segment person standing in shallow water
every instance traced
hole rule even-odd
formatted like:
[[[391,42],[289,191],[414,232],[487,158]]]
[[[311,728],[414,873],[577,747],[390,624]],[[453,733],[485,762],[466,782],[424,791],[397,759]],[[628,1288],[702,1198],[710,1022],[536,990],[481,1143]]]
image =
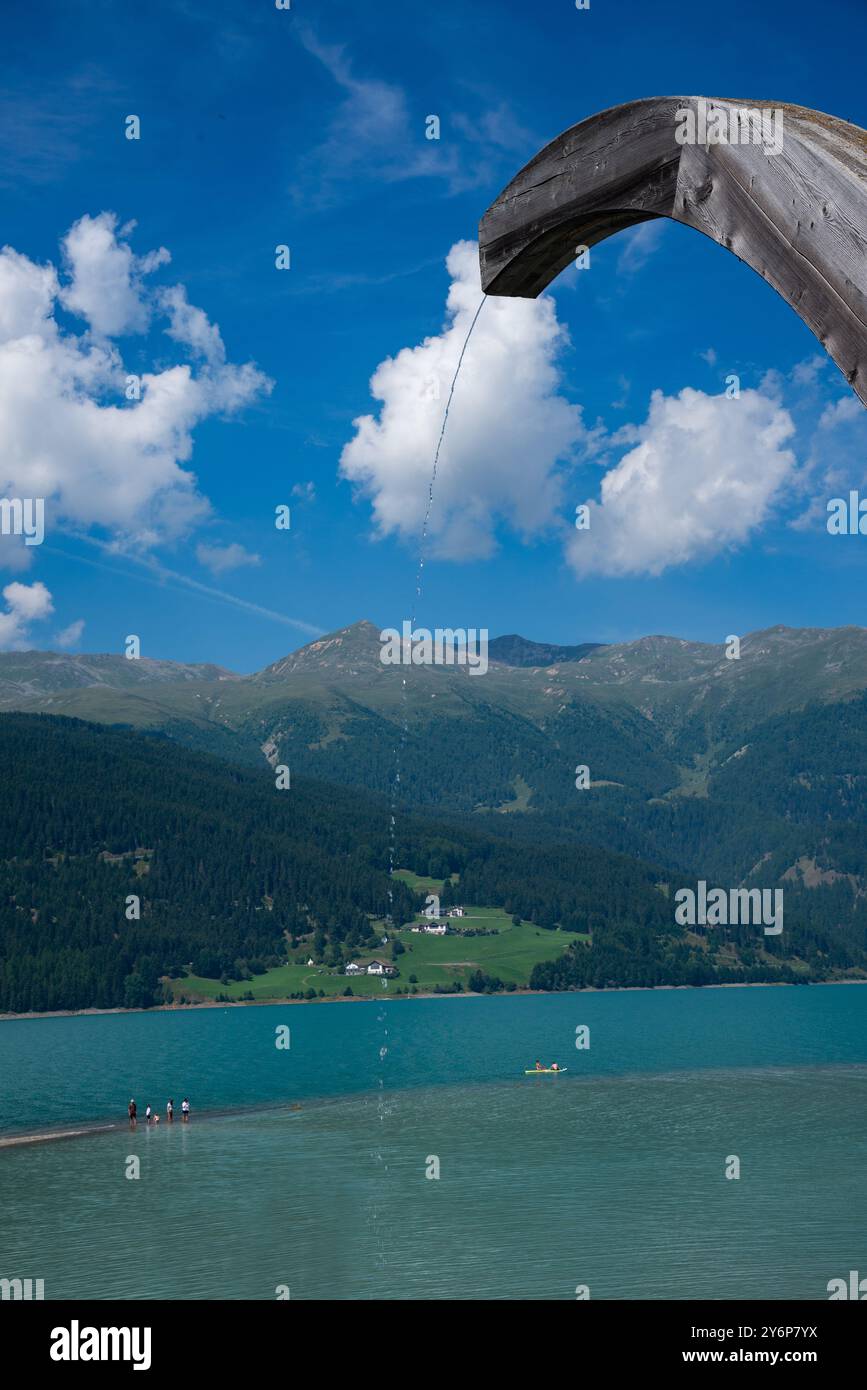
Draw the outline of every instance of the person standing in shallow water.
[[[136,1123],[137,1109],[135,1100],[131,1098],[128,1106],[128,1110],[130,1125],[131,1127],[135,1127]]]
[[[189,1118],[190,1106],[188,1099],[184,1098],[182,1102],[182,1116],[183,1122],[187,1122]]]
[[[168,1122],[173,1122],[173,1100],[169,1099],[167,1106],[167,1118]]]

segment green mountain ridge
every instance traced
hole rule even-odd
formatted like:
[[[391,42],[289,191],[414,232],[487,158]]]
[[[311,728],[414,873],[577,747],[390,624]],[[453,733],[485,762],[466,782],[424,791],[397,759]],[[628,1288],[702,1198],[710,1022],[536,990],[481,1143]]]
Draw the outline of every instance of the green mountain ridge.
[[[655,864],[674,881],[699,875],[723,885],[783,885],[794,906],[823,932],[860,932],[867,892],[863,797],[867,768],[867,629],[770,629],[743,636],[739,660],[728,660],[725,646],[658,635],[590,650],[545,666],[492,664],[483,676],[455,667],[383,667],[378,628],[359,622],[318,639],[259,672],[236,679],[216,668],[156,664],[155,669],[118,657],[87,658],[25,653],[0,654],[0,708],[40,711],[165,734],[178,743],[256,770],[286,762],[296,775],[387,797],[393,790],[398,745],[401,749],[401,796],[407,806],[520,844],[590,845]],[[589,788],[576,788],[576,769],[589,768]],[[95,662],[95,684],[80,684]],[[519,641],[516,660],[535,644]],[[49,688],[39,688],[40,672],[50,674]],[[71,684],[62,684],[67,661]]]
[[[0,702],[14,700],[16,696],[37,697],[59,691],[96,688],[121,689],[196,681],[233,681],[241,679],[234,673],[210,663],[194,665],[148,658],[133,660],[114,654],[83,655],[30,650],[0,653]]]
[[[0,709],[42,710],[145,727],[160,727],[175,719],[177,737],[184,722],[255,736],[274,733],[269,723],[281,707],[346,702],[396,719],[403,700],[402,679],[408,668],[407,698],[412,706],[425,707],[435,698],[454,715],[485,706],[517,713],[541,727],[571,702],[630,706],[674,744],[685,739],[691,754],[720,741],[718,723],[725,738],[773,714],[804,707],[812,701],[841,701],[867,688],[867,628],[797,629],[777,627],[743,636],[740,660],[726,660],[725,646],[655,635],[624,644],[554,648],[515,637],[493,639],[491,649],[514,656],[515,666],[496,656],[484,676],[470,676],[463,667],[385,667],[380,661],[379,629],[365,620],[327,635],[246,677],[213,665],[194,665],[105,654],[90,656],[35,652],[0,653]],[[542,665],[531,664],[527,653],[570,652],[570,656]]]

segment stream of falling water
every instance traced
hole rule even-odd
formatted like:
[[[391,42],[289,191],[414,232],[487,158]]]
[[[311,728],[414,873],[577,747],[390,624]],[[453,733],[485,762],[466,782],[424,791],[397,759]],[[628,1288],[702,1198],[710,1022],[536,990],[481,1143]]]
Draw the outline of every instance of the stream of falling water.
[[[420,598],[429,523],[440,455],[456,385],[469,342],[485,301],[484,295],[477,308],[464,340],[450,387],[434,457],[420,539],[417,570],[410,619],[410,633],[414,632]],[[402,674],[400,736],[393,751],[395,762],[389,809],[389,865],[388,910],[386,918],[386,935],[390,936],[393,929],[393,913],[394,899],[393,878],[395,866],[397,810],[402,768],[408,732],[407,678]],[[383,1026],[383,1039],[379,1051],[378,1099],[377,1108],[380,1127],[391,1112],[385,1100],[384,1072],[388,1049],[388,1029],[383,997],[378,1019]],[[371,1219],[376,1251],[375,1269],[379,1271],[385,1268],[384,1234],[380,1220],[380,1204],[375,1193],[371,1205]],[[383,1156],[380,1128],[374,1157],[380,1171],[379,1175],[384,1183],[389,1166]],[[383,991],[387,991],[388,982],[385,976],[382,980]]]

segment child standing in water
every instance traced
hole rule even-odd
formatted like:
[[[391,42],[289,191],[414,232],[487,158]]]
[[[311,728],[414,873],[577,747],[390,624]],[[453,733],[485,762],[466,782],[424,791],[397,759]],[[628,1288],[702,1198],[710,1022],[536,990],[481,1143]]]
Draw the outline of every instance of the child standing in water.
[[[135,1100],[131,1097],[128,1107],[130,1126],[135,1128],[136,1122],[137,1109]]]
[[[187,1122],[189,1118],[190,1106],[188,1099],[184,1098],[182,1102],[182,1114],[183,1122]]]
[[[173,1100],[169,1099],[167,1106],[167,1120],[172,1123],[173,1117]]]

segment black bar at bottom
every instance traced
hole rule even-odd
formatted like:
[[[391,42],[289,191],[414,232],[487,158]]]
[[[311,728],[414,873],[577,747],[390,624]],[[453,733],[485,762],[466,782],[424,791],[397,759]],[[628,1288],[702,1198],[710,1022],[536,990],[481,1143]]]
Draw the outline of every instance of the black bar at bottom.
[[[184,1301],[0,1302],[0,1319],[5,1345],[23,1355],[29,1370],[65,1375],[111,1368],[113,1372],[159,1373],[180,1366],[197,1374],[298,1369],[298,1355],[315,1346],[323,1329],[307,1308],[286,1302]],[[867,1328],[863,1314],[843,1302],[745,1301],[689,1302],[575,1301],[567,1323],[560,1317],[544,1334],[539,1327],[555,1310],[535,1301],[536,1326],[526,1329],[525,1347],[531,1356],[560,1342],[585,1364],[650,1373],[680,1368],[802,1365],[828,1373],[857,1363]],[[463,1316],[450,1304],[450,1323],[431,1326],[429,1313],[414,1325],[409,1302],[400,1302],[400,1319],[387,1315],[379,1346],[389,1354],[405,1351],[414,1357],[434,1339],[443,1352],[459,1353]],[[488,1303],[488,1315],[482,1314],[480,1301],[469,1301],[475,1339],[490,1315],[495,1329],[500,1313],[510,1320],[501,1346],[504,1359],[514,1353],[516,1328],[508,1301]],[[331,1315],[342,1323],[340,1338],[353,1331],[354,1316],[344,1301]],[[364,1303],[357,1331],[362,1338],[370,1333],[370,1314],[377,1304]],[[500,1346],[487,1339],[484,1360],[487,1371],[499,1361]]]

